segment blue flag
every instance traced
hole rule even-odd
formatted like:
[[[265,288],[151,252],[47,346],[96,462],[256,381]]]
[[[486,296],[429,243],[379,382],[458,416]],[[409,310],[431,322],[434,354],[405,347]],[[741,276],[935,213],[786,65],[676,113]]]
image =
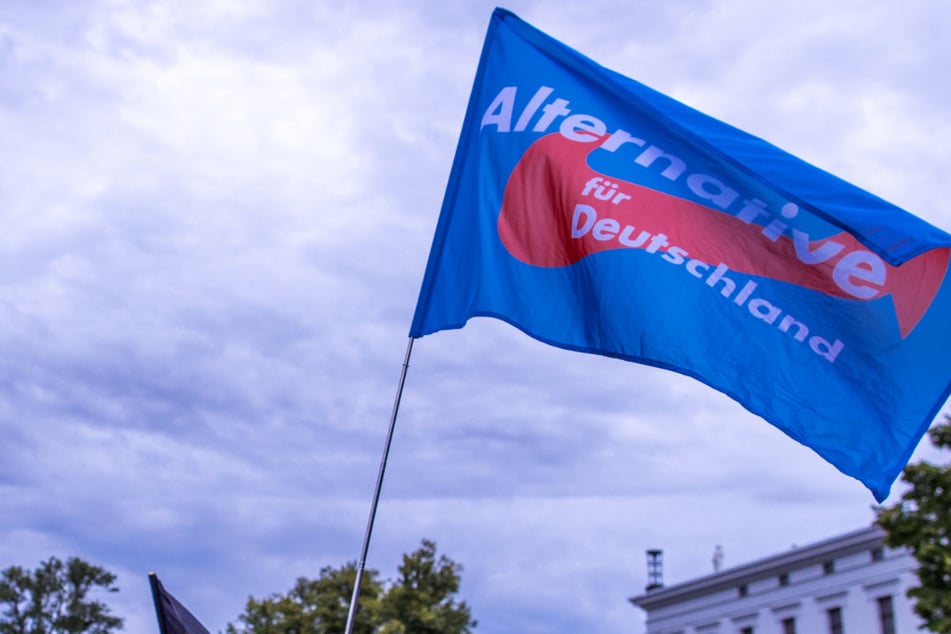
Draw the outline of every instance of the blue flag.
[[[599,65],[499,8],[491,19],[410,332],[412,338],[463,326],[473,316],[495,317],[550,345],[666,368],[693,377],[726,394],[867,486],[881,502],[950,392],[951,296],[948,269],[951,235],[898,208],[767,143]]]
[[[159,626],[160,634],[210,634],[206,628],[173,596],[165,590],[155,573],[149,573],[149,577]]]

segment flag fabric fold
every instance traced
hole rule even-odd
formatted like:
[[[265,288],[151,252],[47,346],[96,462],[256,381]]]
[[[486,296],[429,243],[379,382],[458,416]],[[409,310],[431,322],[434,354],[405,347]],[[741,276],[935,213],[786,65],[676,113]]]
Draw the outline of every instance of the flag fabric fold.
[[[881,199],[744,132],[599,65],[502,9],[495,9],[490,22],[410,331],[412,338],[462,326],[474,316],[502,319],[536,339],[563,348],[614,357],[680,372],[720,390],[864,484],[882,501],[951,390],[947,361],[950,345],[951,287],[948,271],[951,235]]]
[[[159,626],[160,634],[211,634],[173,595],[166,591],[155,573],[151,571],[149,578]]]

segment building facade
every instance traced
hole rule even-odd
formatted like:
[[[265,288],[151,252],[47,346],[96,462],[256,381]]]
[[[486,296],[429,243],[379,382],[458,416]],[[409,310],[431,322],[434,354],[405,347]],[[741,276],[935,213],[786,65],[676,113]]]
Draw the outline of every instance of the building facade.
[[[907,550],[886,548],[882,529],[874,526],[837,537],[673,586],[650,587],[644,594],[629,600],[646,612],[646,634],[915,634],[921,624],[905,592],[917,584],[916,562]]]

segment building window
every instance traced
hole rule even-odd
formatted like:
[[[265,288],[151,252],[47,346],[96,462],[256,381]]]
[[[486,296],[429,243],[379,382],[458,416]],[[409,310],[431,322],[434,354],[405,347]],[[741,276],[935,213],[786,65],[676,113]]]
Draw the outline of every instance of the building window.
[[[738,591],[739,597],[746,597],[748,594],[748,586],[745,584],[738,586]]]
[[[881,562],[884,558],[884,552],[883,548],[876,548],[871,551],[871,558],[873,562]]]
[[[830,575],[834,573],[835,570],[834,561],[832,560],[827,561],[823,562],[823,573],[826,575]]]
[[[795,620],[793,617],[789,617],[782,620],[783,634],[796,634]]]
[[[781,573],[778,578],[779,584],[782,588],[789,585],[789,573]]]
[[[829,627],[829,634],[842,634],[844,633],[842,621],[842,615],[841,608],[836,607],[828,610],[827,611]]]
[[[894,609],[891,595],[877,598],[881,634],[896,634],[895,626]]]

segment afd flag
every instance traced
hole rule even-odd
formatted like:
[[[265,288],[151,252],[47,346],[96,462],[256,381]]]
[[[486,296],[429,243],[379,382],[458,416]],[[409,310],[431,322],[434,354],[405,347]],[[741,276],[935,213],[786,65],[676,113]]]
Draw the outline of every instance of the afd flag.
[[[149,572],[149,578],[159,626],[160,634],[210,634],[206,628],[172,595],[166,591],[154,572]]]
[[[881,502],[950,392],[951,290],[948,273],[950,237],[946,232],[767,143],[599,65],[499,8],[491,19],[409,336],[463,327],[472,316],[495,317],[550,345],[666,368],[693,377],[726,394],[867,486]]]

